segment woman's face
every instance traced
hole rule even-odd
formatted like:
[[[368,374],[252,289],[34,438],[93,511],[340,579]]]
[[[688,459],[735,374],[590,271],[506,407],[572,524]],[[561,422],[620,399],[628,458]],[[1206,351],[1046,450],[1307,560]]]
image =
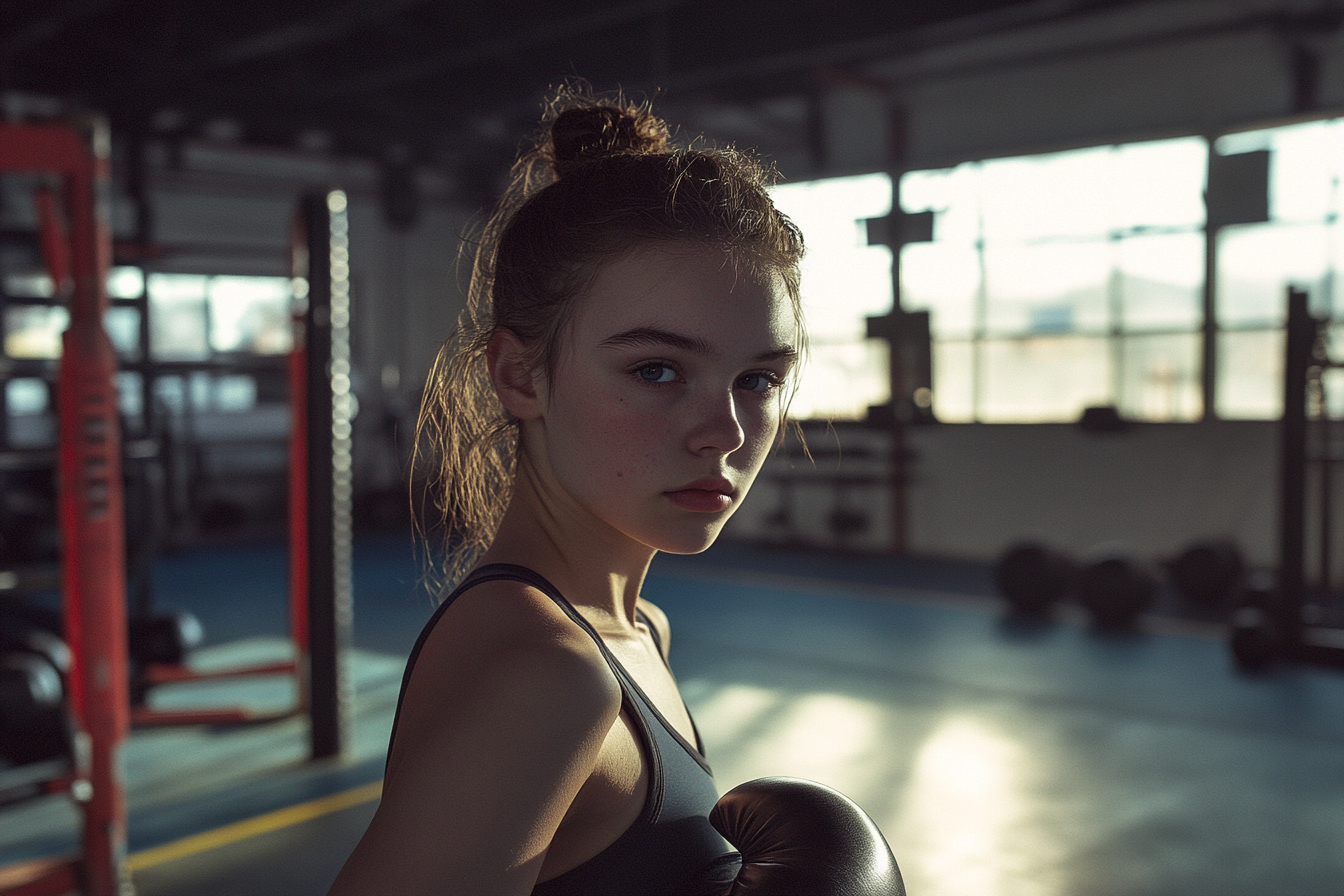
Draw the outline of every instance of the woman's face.
[[[584,509],[628,537],[657,550],[689,554],[707,549],[745,496],[774,441],[780,422],[783,385],[796,356],[794,312],[779,278],[750,278],[740,274],[721,251],[679,244],[655,244],[604,265],[578,303],[551,378],[541,389],[544,448],[555,481]]]

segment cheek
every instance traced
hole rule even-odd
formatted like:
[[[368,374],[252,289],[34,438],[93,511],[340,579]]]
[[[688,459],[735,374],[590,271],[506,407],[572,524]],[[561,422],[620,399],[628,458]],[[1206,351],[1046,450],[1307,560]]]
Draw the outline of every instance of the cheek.
[[[592,388],[583,390],[556,409],[562,412],[556,419],[562,428],[562,437],[556,446],[565,452],[567,458],[556,458],[557,466],[578,466],[588,469],[585,479],[626,480],[646,476],[655,469],[671,435],[668,415],[655,406],[604,390],[594,383]]]
[[[778,401],[773,400],[766,402],[761,402],[749,413],[742,414],[739,419],[744,431],[744,446],[739,452],[748,458],[748,463],[754,468],[759,467],[773,446],[778,435],[780,416]]]

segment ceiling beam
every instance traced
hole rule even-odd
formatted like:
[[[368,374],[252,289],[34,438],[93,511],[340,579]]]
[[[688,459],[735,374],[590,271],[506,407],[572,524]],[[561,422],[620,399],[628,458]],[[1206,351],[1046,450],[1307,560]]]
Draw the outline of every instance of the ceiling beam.
[[[180,63],[177,67],[179,76],[190,76],[213,70],[232,67],[278,55],[311,48],[333,41],[362,26],[389,17],[409,8],[425,4],[429,0],[385,0],[375,3],[364,0],[350,0],[343,4],[295,22],[221,45],[201,57]]]
[[[540,46],[555,44],[568,39],[660,15],[684,4],[688,0],[637,0],[626,5],[605,9],[586,15],[547,21],[533,29],[513,35],[477,43],[472,46],[446,53],[413,60],[388,68],[330,82],[321,93],[328,96],[370,92],[421,79],[455,69],[470,68]]]
[[[80,20],[111,4],[112,0],[71,0],[47,15],[21,28],[0,43],[0,59],[6,59],[53,39]]]

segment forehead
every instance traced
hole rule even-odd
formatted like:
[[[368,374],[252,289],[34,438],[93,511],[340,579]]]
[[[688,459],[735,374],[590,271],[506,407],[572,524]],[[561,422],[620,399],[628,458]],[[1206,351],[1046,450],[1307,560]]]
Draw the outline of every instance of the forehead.
[[[601,266],[576,306],[574,323],[577,342],[593,344],[615,333],[640,326],[663,329],[702,339],[726,350],[736,347],[751,354],[793,343],[796,324],[792,304],[779,274],[749,272],[736,264],[722,250],[687,244],[654,244],[623,255]]]

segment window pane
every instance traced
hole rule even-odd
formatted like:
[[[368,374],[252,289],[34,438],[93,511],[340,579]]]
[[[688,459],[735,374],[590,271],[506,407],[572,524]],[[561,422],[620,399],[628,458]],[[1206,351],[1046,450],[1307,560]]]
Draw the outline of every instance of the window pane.
[[[221,411],[234,412],[251,410],[257,403],[257,384],[254,376],[243,374],[218,375],[213,382],[213,409]]]
[[[1290,222],[1318,222],[1342,208],[1337,183],[1344,170],[1344,118],[1225,135],[1216,142],[1216,149],[1222,154],[1233,154],[1266,149],[1271,150],[1270,189],[1270,211],[1272,220]]]
[[[1097,332],[1109,329],[1110,319],[1107,285],[1110,278],[1112,249],[1109,242],[1053,243],[1030,245],[986,245],[985,252],[987,299],[987,330],[993,334]]]
[[[1322,299],[1322,309],[1332,317],[1344,317],[1344,217],[1329,227],[1327,238],[1330,255],[1329,264]]]
[[[61,356],[63,335],[69,324],[69,312],[65,306],[16,306],[5,309],[4,328],[4,354],[10,358],[37,359],[57,359]],[[139,339],[139,313],[135,308],[111,307],[104,314],[104,325],[115,350],[120,357],[135,357]]]
[[[111,269],[108,280],[107,287],[109,297],[113,298],[132,299],[139,298],[143,292],[144,276],[140,268],[133,266],[122,266]]]
[[[290,297],[290,279],[281,277],[239,277],[219,276],[210,279],[208,287],[210,315],[210,342],[213,350],[223,352],[242,351],[266,355],[287,353],[293,344],[289,309]]]
[[[5,392],[6,410],[11,415],[27,415],[44,413],[50,410],[51,402],[50,388],[43,379],[31,377],[22,377],[9,380],[5,383]]]
[[[17,359],[55,359],[61,356],[62,335],[69,325],[69,312],[64,306],[12,306],[5,309],[4,328],[4,355]]]
[[[1344,419],[1344,369],[1331,368],[1323,371],[1322,377],[1327,413],[1330,419],[1335,420]]]
[[[170,274],[151,274],[149,280],[151,327],[151,348],[154,359],[173,360],[199,360],[208,357],[207,328],[206,277],[198,275]]]
[[[1340,172],[1340,158],[1344,151],[1344,133],[1340,120],[1313,122],[1277,129],[1272,136],[1271,178],[1270,197],[1272,219],[1279,221],[1319,222],[1325,219],[1332,210],[1339,211],[1338,180]]]
[[[1122,337],[1121,345],[1120,387],[1116,402],[1123,416],[1132,419],[1154,421],[1188,421],[1198,419],[1201,412],[1200,379],[1200,333]]]
[[[933,347],[933,369],[934,377],[933,406],[936,419],[945,422],[969,422],[974,420],[974,343],[969,340],[935,340]]]
[[[852,343],[830,344],[813,344],[807,364],[803,369],[799,388],[790,407],[790,415],[797,419],[839,419],[860,420],[865,418],[868,406],[885,403],[890,400],[889,347],[883,340],[862,340]]]
[[[1199,327],[1202,317],[1204,266],[1204,241],[1202,233],[1174,233],[1131,237],[1119,241],[1117,263],[1121,296],[1122,324],[1123,329],[1194,329]]]
[[[981,183],[981,205],[984,239],[992,242],[1029,240],[1055,236],[1103,237],[1112,226],[1109,190],[1111,179],[1111,147],[1096,147],[1063,153],[987,161],[983,163]]]
[[[1076,420],[1086,406],[1109,403],[1111,392],[1109,370],[1110,341],[1104,337],[1043,336],[1029,339],[990,339],[984,341],[980,390],[982,402],[979,418],[987,422],[1035,422]]]
[[[118,395],[119,407],[122,414],[133,420],[137,420],[143,409],[143,397],[141,373],[134,371],[119,371],[115,376],[114,382]]]
[[[185,408],[185,385],[182,376],[160,376],[153,381],[155,399],[161,403],[171,412],[176,415],[182,414]]]
[[[1282,329],[1219,333],[1218,341],[1217,388],[1216,401],[1218,416],[1229,419],[1276,419],[1282,415],[1282,385],[1284,354],[1284,335]]]
[[[140,313],[138,309],[133,307],[110,307],[105,313],[105,325],[110,339],[118,356],[133,359],[137,357],[139,349],[139,337]]]
[[[802,294],[807,327],[814,343],[790,412],[797,418],[863,419],[868,406],[889,400],[888,349],[884,342],[866,340],[866,317],[888,313],[892,304],[890,248],[867,245],[865,219],[887,215],[891,209],[891,179],[885,173],[778,186],[771,191],[777,206],[804,231],[808,249],[802,265]]]
[[[1219,326],[1268,326],[1282,323],[1286,313],[1286,287],[1291,284],[1307,288],[1318,301],[1325,295],[1324,286],[1329,266],[1328,246],[1330,229],[1323,225],[1293,225],[1259,224],[1226,228],[1220,235],[1218,246],[1217,312]]]
[[[934,236],[937,241],[972,243],[980,237],[980,186],[981,164],[967,163],[951,169],[909,172],[903,175],[900,184],[902,208],[908,212],[935,210]]]
[[[1178,139],[1129,144],[1116,147],[1111,185],[1114,207],[1111,226],[1120,229],[1147,227],[1201,227],[1206,219],[1203,192],[1208,151],[1206,141],[1198,136]]]
[[[976,306],[981,281],[979,253],[974,245],[935,242],[910,244],[903,248],[901,257],[902,307],[908,310],[931,310],[931,325],[935,339],[950,336],[968,336],[975,330]]]

